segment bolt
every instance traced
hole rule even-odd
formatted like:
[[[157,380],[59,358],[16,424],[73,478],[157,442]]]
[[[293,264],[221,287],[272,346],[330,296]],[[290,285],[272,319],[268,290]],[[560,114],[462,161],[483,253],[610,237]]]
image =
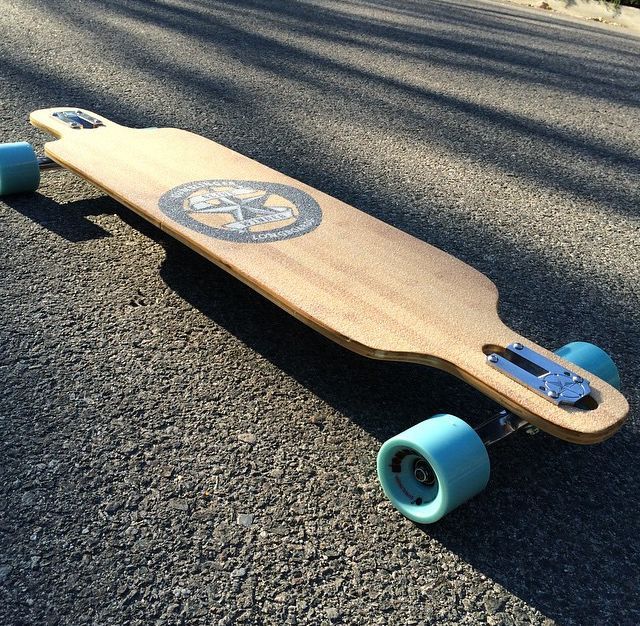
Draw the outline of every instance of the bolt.
[[[558,398],[560,394],[557,392],[553,390],[549,390],[547,393],[547,395],[551,398],[556,399]]]
[[[513,344],[513,348],[517,350],[522,350],[524,346],[520,343],[518,342]]]
[[[496,354],[492,354],[487,357],[487,360],[492,363],[497,363],[499,359],[499,358]]]
[[[583,378],[577,375],[573,375],[572,378],[573,382],[577,383],[581,383],[583,382]]]

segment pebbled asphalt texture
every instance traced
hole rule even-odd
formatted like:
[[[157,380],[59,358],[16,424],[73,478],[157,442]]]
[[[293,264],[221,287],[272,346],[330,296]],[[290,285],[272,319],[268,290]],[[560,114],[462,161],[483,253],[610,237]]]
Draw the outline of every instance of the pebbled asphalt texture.
[[[557,18],[533,9],[473,0],[251,1],[68,1],[3,0],[0,4],[0,141],[29,140],[40,148],[48,138],[25,123],[31,109],[59,105],[83,106],[128,126],[177,126],[203,134],[360,208],[461,258],[491,277],[501,290],[501,316],[512,328],[553,349],[576,338],[596,342],[611,352],[619,366],[632,413],[623,430],[603,444],[581,448],[546,436],[517,435],[491,449],[492,477],[487,490],[434,526],[419,527],[402,518],[385,499],[376,480],[375,456],[381,441],[438,411],[456,414],[474,423],[492,414],[493,404],[452,376],[420,366],[369,361],[339,348],[65,170],[46,175],[38,192],[0,200],[1,282],[0,623],[9,625],[236,624],[636,624],[640,622],[639,352],[640,40],[612,27]]]

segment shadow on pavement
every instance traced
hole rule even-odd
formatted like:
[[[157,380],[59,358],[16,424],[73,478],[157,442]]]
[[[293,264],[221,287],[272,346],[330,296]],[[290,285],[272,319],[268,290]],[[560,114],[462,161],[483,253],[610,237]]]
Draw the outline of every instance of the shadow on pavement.
[[[3,203],[43,227],[71,242],[75,243],[109,237],[112,236],[101,227],[87,218],[105,213],[114,210],[114,202],[106,196],[98,199],[82,200],[62,205],[38,192],[37,194],[19,194],[2,198]]]
[[[519,434],[491,449],[492,478],[485,492],[435,525],[422,530],[547,616],[560,620],[598,613],[604,606],[613,613],[634,594],[638,556],[634,540],[640,530],[636,513],[640,490],[633,471],[626,471],[640,452],[640,443],[631,430],[624,429],[606,443],[588,447],[567,444],[544,434],[535,437]],[[381,441],[436,413],[449,411],[474,423],[491,415],[497,406],[460,381],[440,371],[416,365],[373,361],[348,352],[311,330],[239,282],[179,244],[169,241],[161,275],[168,285],[197,309]],[[599,589],[615,589],[617,594],[603,597]],[[612,510],[617,522],[612,524]]]
[[[343,162],[337,162],[294,127],[283,128],[282,116],[274,114],[286,90],[305,92],[312,116],[337,91],[344,91],[344,108],[358,123],[391,135],[411,135],[416,145],[428,144],[586,202],[598,202],[615,213],[638,216],[638,191],[620,184],[639,169],[635,153],[582,130],[506,112],[499,103],[481,104],[439,91],[436,86],[387,74],[361,59],[360,54],[387,55],[393,61],[440,65],[522,85],[552,85],[562,97],[581,96],[600,102],[605,112],[618,101],[637,106],[640,91],[629,85],[639,58],[623,35],[554,23],[556,42],[571,45],[570,32],[577,29],[597,38],[598,48],[619,54],[614,65],[589,56],[581,67],[567,63],[562,54],[539,54],[531,39],[511,48],[502,43],[503,32],[524,36],[530,32],[508,10],[464,8],[454,16],[447,3],[433,2],[439,25],[430,27],[419,2],[349,2],[343,7],[378,7],[384,15],[376,19],[341,10],[253,0],[241,4],[226,0],[215,6],[195,2],[191,7],[121,2],[109,3],[109,12],[163,28],[171,35],[186,33],[201,45],[242,62],[262,80],[239,82],[135,46],[128,48],[133,63],[173,87],[175,110],[158,110],[152,124],[170,124],[212,134],[214,121],[223,143],[359,207],[471,263],[498,283],[505,298],[505,316],[515,328],[554,348],[568,340],[583,338],[606,342],[608,328],[619,329],[612,341],[629,391],[639,386],[633,351],[623,344],[633,334],[626,319],[632,300],[614,302],[605,287],[580,274],[573,275],[563,294],[571,319],[578,319],[572,303],[579,303],[583,337],[563,337],[564,326],[548,314],[549,297],[542,285],[525,279],[556,275],[557,269],[530,249],[511,250],[509,240],[470,223],[450,225],[443,203],[418,195],[424,191],[413,181],[412,203],[434,217],[425,224],[388,188],[379,188],[374,174],[355,180]],[[638,551],[640,489],[634,471],[640,448],[634,429],[628,427],[604,444],[586,448],[565,444],[547,436],[517,436],[491,450],[492,479],[485,493],[438,524],[422,530],[550,618],[577,623],[596,622],[598,614],[616,614],[616,608],[637,596],[640,555]],[[202,313],[382,441],[435,412],[452,412],[473,421],[484,418],[495,406],[449,375],[414,365],[371,361],[345,351],[300,323],[223,272],[106,198],[76,202],[62,207],[40,194],[3,199],[11,208],[73,243],[109,236],[87,216],[117,212],[129,225],[166,246],[167,258],[160,271],[164,282]],[[116,101],[61,74],[56,76],[57,99],[89,107],[121,123],[141,126],[140,111],[124,97]],[[41,69],[7,57],[3,62],[46,101],[52,78]],[[116,22],[95,20],[95,42],[108,45],[123,32]],[[476,35],[467,42],[446,33],[442,24],[472,22]],[[58,7],[48,9],[86,29],[82,16]],[[585,163],[611,168],[611,176],[593,180]],[[526,20],[544,38],[548,19],[532,16]],[[203,107],[197,120],[188,112],[186,93]],[[309,40],[338,51],[331,58],[315,50]],[[105,3],[87,2],[99,16]],[[483,252],[490,244],[494,252],[490,260]],[[287,151],[274,149],[274,137]]]

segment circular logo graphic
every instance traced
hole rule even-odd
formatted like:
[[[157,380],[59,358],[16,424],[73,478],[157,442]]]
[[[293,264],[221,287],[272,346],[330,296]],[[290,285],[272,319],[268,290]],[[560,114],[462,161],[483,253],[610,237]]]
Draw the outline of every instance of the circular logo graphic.
[[[204,180],[182,184],[165,193],[159,200],[159,208],[167,216],[176,222],[192,230],[205,235],[234,242],[259,243],[278,241],[303,235],[316,228],[322,220],[322,212],[317,202],[308,194],[292,186],[276,183],[236,180]]]

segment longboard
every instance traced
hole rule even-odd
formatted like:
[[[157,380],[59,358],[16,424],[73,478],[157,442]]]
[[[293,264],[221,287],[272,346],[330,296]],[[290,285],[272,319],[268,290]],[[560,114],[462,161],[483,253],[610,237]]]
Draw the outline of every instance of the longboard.
[[[513,332],[498,318],[498,289],[485,275],[445,252],[324,193],[204,137],[174,128],[130,129],[89,111],[61,107],[34,111],[29,118],[32,124],[58,139],[44,145],[45,156],[78,175],[247,284],[303,322],[350,350],[371,358],[418,363],[445,370],[466,381],[527,422],[566,441],[584,444],[599,442],[611,436],[627,418],[628,404],[620,392],[605,380]]]

